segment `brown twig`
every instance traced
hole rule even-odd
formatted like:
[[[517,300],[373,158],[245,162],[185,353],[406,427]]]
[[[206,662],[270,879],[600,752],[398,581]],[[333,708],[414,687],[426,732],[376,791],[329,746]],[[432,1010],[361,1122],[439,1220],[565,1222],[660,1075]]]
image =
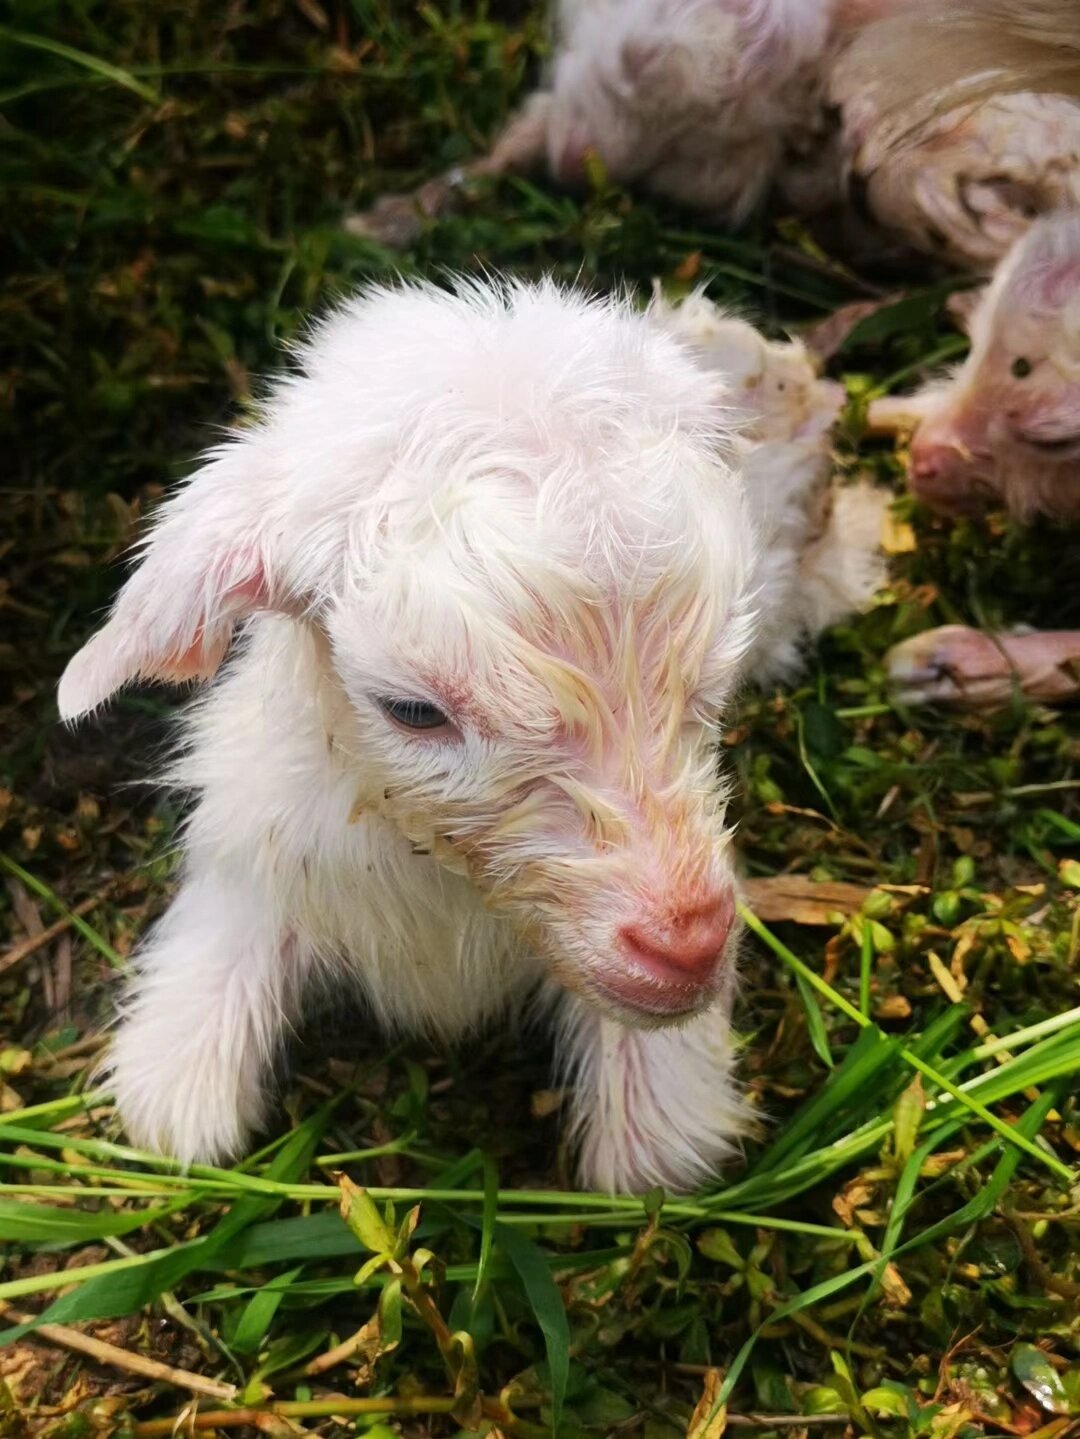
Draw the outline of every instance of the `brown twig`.
[[[236,1386],[169,1365],[106,1342],[64,1325],[41,1324],[33,1332],[34,1338],[83,1354],[101,1364],[122,1370],[156,1382],[167,1383],[199,1395],[225,1402],[233,1400],[238,1391]],[[0,1312],[17,1324],[32,1323],[34,1316],[18,1311],[0,1300]]]
[[[372,1326],[370,1322],[329,1350],[317,1356],[303,1366],[299,1372],[306,1378],[316,1377],[349,1360],[370,1341]]]
[[[850,1423],[850,1416],[845,1414],[794,1415],[741,1414],[728,1414],[725,1419],[730,1427],[778,1428],[793,1427],[802,1428]]]
[[[331,1397],[309,1401],[282,1401],[265,1406],[197,1412],[186,1411],[168,1418],[145,1421],[134,1424],[129,1431],[139,1439],[147,1439],[174,1434],[181,1426],[185,1431],[264,1425],[267,1418],[298,1419],[339,1418],[381,1414],[395,1416],[413,1415],[452,1414],[460,1401],[450,1396],[428,1396],[361,1398]],[[522,1420],[509,1412],[501,1402],[484,1398],[481,1402],[483,1416],[501,1429],[522,1439],[548,1439],[548,1430]]]
[[[35,935],[31,935],[9,948],[0,958],[0,974],[4,973],[65,932],[71,925],[75,918],[80,918],[91,910],[101,902],[101,895],[95,895],[81,901],[70,909],[68,913]]]
[[[133,1425],[130,1432],[142,1439],[173,1434],[178,1428],[200,1430],[257,1425],[269,1418],[341,1418],[371,1414],[404,1415],[450,1413],[456,1402],[453,1398],[440,1396],[420,1396],[396,1398],[388,1396],[380,1398],[353,1398],[333,1397],[324,1400],[302,1401],[287,1401],[256,1407],[205,1411],[140,1422]]]

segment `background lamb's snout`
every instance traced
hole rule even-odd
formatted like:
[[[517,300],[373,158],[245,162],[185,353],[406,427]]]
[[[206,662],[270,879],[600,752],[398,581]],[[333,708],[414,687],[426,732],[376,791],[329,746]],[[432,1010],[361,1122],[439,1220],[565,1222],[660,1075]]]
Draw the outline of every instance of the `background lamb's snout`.
[[[984,507],[987,497],[984,486],[979,483],[972,457],[959,440],[921,438],[917,436],[912,445],[909,473],[910,486],[916,497],[933,508],[954,514],[976,511]]]
[[[722,891],[694,905],[681,908],[669,917],[625,925],[619,931],[620,940],[627,955],[656,979],[666,982],[701,984],[709,980],[722,957],[734,920],[734,902],[730,891]]]
[[[914,488],[918,491],[926,490],[933,491],[943,482],[947,485],[948,476],[955,468],[960,455],[956,446],[943,443],[920,443],[916,441],[911,450],[910,476]]]

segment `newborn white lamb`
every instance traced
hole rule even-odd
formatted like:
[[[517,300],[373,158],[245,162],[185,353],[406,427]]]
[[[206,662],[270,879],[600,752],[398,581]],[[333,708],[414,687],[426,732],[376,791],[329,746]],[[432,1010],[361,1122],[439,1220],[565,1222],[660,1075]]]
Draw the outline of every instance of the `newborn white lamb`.
[[[828,61],[844,33],[885,0],[553,0],[553,58],[543,82],[501,134],[488,155],[424,184],[413,196],[386,195],[367,213],[347,220],[347,229],[402,248],[415,240],[424,219],[442,212],[470,176],[511,174],[546,169],[559,184],[584,185],[592,154],[611,179],[701,210],[720,224],[742,223],[774,184],[798,208],[819,209],[826,198],[840,199],[841,166],[826,102]]]
[[[358,981],[380,1026],[460,1037],[537,991],[555,1014],[574,1097],[582,1182],[608,1190],[691,1189],[712,1175],[744,1124],[727,1027],[737,945],[731,841],[716,764],[719,720],[747,670],[770,662],[752,643],[773,596],[760,590],[759,548],[716,378],[658,323],[622,300],[591,300],[553,285],[460,282],[453,294],[423,285],[370,291],[339,309],[301,348],[302,371],[280,382],[257,428],[238,434],[164,505],[106,625],[72,661],[60,684],[60,713],[71,721],[133,679],[209,679],[240,632],[224,673],[192,710],[174,778],[199,796],[186,830],[182,888],[144,945],[111,1056],[111,1082],[130,1138],[189,1162],[234,1156],[267,1116],[267,1078],[307,987],[321,977]],[[769,615],[782,649],[805,626],[788,584],[788,617]]]

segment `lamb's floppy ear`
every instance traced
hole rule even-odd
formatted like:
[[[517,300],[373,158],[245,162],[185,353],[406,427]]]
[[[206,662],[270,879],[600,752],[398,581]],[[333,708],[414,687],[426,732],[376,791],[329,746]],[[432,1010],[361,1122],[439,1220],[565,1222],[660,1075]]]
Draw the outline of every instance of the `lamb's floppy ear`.
[[[288,593],[272,552],[275,547],[266,477],[260,474],[258,439],[238,439],[214,455],[157,513],[151,531],[141,545],[137,566],[119,593],[107,622],[69,662],[59,684],[58,701],[61,718],[71,721],[103,704],[122,685],[137,678],[178,682],[212,677],[226,654],[235,621],[260,609],[290,609]]]
[[[970,337],[972,333],[972,323],[986,293],[986,286],[978,286],[973,288],[955,291],[948,296],[945,303],[945,309],[961,331]]]
[[[1075,300],[1080,290],[1080,215],[1068,213],[1045,216],[1035,222],[1004,263],[1012,272],[1013,282],[1025,299],[1040,310],[1053,311],[1063,308]]]

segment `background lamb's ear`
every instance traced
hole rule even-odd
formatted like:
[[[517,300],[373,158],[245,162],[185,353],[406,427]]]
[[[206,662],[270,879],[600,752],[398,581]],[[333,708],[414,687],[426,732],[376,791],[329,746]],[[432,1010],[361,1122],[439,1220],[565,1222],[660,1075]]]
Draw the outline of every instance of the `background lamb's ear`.
[[[652,298],[647,314],[656,325],[693,350],[706,370],[721,375],[730,388],[744,388],[760,377],[765,365],[766,350],[764,338],[747,322],[726,312],[709,299],[702,290],[695,291],[676,305],[665,300],[659,281],[654,281]]]
[[[985,285],[956,291],[948,296],[945,303],[945,309],[956,325],[966,334],[970,336],[972,332],[972,322],[986,292]]]
[[[108,621],[70,661],[59,683],[58,701],[61,718],[70,721],[96,708],[127,682],[139,678],[178,682],[212,677],[226,654],[235,621],[260,609],[289,609],[286,586],[274,575],[265,488],[259,484],[257,440],[238,440],[216,455],[158,511],[150,534],[141,545],[141,559],[117,597]]]
[[[1035,222],[1004,263],[1012,272],[1012,283],[1028,303],[1040,310],[1054,311],[1064,308],[1080,294],[1080,215],[1070,213],[1045,217]]]

